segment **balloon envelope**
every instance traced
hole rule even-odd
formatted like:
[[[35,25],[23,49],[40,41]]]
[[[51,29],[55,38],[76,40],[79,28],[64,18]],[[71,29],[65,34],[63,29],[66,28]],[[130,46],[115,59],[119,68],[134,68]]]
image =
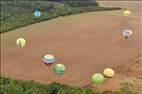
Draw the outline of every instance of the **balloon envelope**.
[[[111,68],[106,68],[103,73],[106,77],[111,77],[109,78],[114,77],[115,73],[115,71]]]
[[[35,11],[34,14],[35,17],[40,17],[41,16],[41,12],[39,11]]]
[[[124,16],[128,16],[132,13],[128,10],[125,10],[123,14]]]
[[[53,55],[49,54],[48,54],[44,56],[42,60],[45,64],[50,65],[54,63],[55,61],[55,57]]]
[[[124,29],[126,30],[123,30],[123,36],[127,38],[133,34],[134,33],[130,30],[128,29]]]
[[[55,64],[54,70],[55,74],[59,75],[63,75],[65,71],[65,66],[62,64],[57,64],[56,66]]]
[[[100,85],[104,83],[104,76],[102,74],[98,73],[97,73],[93,75],[91,79],[93,84]]]
[[[21,48],[23,48],[26,44],[26,40],[23,38],[18,38],[16,42],[17,46]]]

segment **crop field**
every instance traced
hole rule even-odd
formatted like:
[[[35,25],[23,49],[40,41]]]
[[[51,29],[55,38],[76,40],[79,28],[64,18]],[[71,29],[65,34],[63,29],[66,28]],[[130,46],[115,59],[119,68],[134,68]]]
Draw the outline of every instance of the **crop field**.
[[[48,21],[41,22],[36,24],[30,25],[1,34],[1,75],[5,77],[10,77],[23,80],[34,80],[43,83],[48,83],[57,82],[69,85],[78,86],[84,87],[89,85],[92,88],[97,88],[90,84],[90,80],[91,76],[95,73],[102,73],[105,68],[110,67],[114,69],[116,73],[116,76],[98,88],[96,89],[101,90],[118,89],[120,82],[127,80],[126,82],[133,81],[129,78],[135,79],[139,85],[142,81],[141,58],[141,46],[142,20],[141,9],[135,7],[137,6],[139,6],[140,2],[136,2],[134,6],[126,6],[131,9],[132,15],[128,17],[125,17],[122,15],[124,10],[108,11],[103,11],[86,13],[73,15],[64,17],[61,17]],[[42,61],[42,57],[49,53],[54,55],[57,61],[51,66],[46,66]],[[66,67],[65,74],[59,77],[53,72],[54,65],[59,63],[63,63]],[[26,38],[27,44],[23,49],[17,47],[16,43],[16,39],[20,37]],[[126,40],[122,35],[122,31],[127,28],[132,29],[133,34],[130,38]],[[137,66],[135,66],[134,62],[139,62]],[[110,6],[112,4],[104,4]],[[133,67],[131,67],[131,63]]]

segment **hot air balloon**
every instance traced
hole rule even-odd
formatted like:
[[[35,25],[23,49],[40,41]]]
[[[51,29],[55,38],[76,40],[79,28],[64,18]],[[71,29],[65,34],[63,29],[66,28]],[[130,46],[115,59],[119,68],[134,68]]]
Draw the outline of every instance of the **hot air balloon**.
[[[54,68],[55,75],[56,74],[59,76],[63,75],[65,71],[65,66],[62,64],[56,64]]]
[[[55,57],[53,55],[49,54],[48,54],[44,56],[42,60],[45,64],[50,65],[52,65],[55,61]]]
[[[114,77],[115,73],[115,71],[111,68],[106,68],[103,73],[104,75],[105,76],[110,78]]]
[[[41,12],[37,10],[34,12],[34,16],[36,17],[40,17],[41,16]]]
[[[91,79],[93,84],[98,85],[96,86],[103,84],[104,82],[104,76],[102,74],[98,73],[97,73],[93,75]]]
[[[128,10],[125,10],[123,14],[124,16],[128,16],[132,13]]]
[[[123,35],[126,39],[132,35],[133,33],[131,30],[127,29],[126,28],[123,32]]]
[[[17,46],[21,48],[23,48],[26,44],[26,40],[23,38],[18,38],[16,41]]]

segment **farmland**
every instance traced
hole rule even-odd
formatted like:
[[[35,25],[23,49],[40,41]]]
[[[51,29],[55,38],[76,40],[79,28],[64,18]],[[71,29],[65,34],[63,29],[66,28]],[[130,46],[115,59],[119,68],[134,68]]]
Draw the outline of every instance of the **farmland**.
[[[60,86],[63,87],[63,86],[59,84],[51,83],[56,82],[63,84],[69,85],[69,87],[65,85],[65,88],[70,88],[72,92],[77,89],[77,94],[88,94],[92,94],[93,90],[96,92],[111,91],[108,94],[113,94],[113,91],[121,91],[114,94],[134,94],[129,92],[137,92],[136,94],[141,94],[142,82],[142,74],[141,66],[142,68],[141,55],[141,21],[142,23],[141,14],[141,9],[139,8],[140,2],[134,3],[129,2],[126,5],[132,12],[131,16],[127,17],[127,18],[122,15],[124,10],[108,11],[102,11],[85,13],[67,16],[62,16],[51,20],[38,23],[26,26],[27,27],[20,28],[1,34],[1,75],[4,77],[9,77],[15,79],[19,79],[16,83],[25,83],[19,80],[33,80],[36,82],[25,82],[26,84],[31,83],[34,87],[30,89],[40,90],[44,92],[42,88],[36,88],[40,86],[46,88],[50,91],[48,85],[59,86],[59,90],[61,94],[68,91],[60,90]],[[91,84],[90,80],[91,76],[95,73],[102,73],[106,67],[110,67],[114,69],[116,73],[115,77],[107,80],[103,85],[97,87],[93,84]],[[56,62],[50,67],[45,65],[42,61],[42,57],[48,53],[52,54],[56,57]],[[53,71],[54,64],[63,63],[66,67],[65,74],[59,77]],[[22,37],[26,39],[27,45],[22,49],[18,47],[15,42],[18,37]],[[125,28],[129,28],[133,31],[133,35],[127,40],[122,36],[122,32]],[[121,7],[122,3],[112,4],[104,2],[99,4],[108,6],[115,5]],[[8,79],[12,84],[2,83],[7,85],[6,86],[14,88],[15,80]],[[91,88],[92,90],[89,89],[89,93],[85,92],[86,88]],[[16,84],[21,90],[21,84]],[[127,87],[123,88],[121,84],[123,84]],[[78,87],[85,87],[85,89],[79,88]],[[8,78],[3,78],[2,81],[7,79]],[[42,85],[46,83],[46,86]],[[48,94],[54,94],[53,92]],[[73,85],[75,88],[72,88]],[[34,83],[37,82],[38,84]]]

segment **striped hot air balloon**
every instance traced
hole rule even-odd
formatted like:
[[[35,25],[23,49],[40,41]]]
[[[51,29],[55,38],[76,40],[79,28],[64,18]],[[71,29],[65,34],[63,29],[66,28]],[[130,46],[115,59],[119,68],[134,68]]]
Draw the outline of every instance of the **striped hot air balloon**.
[[[133,33],[131,30],[127,29],[123,30],[123,34],[122,32],[123,35],[126,39],[132,35]]]
[[[53,55],[49,54],[48,54],[44,56],[42,60],[45,64],[50,65],[52,65],[55,61],[55,57]]]
[[[93,84],[97,85],[98,86],[104,83],[104,76],[102,74],[98,73],[97,73],[93,75],[91,79]]]
[[[23,38],[18,38],[16,42],[17,46],[21,48],[23,48],[26,44],[26,40]]]

